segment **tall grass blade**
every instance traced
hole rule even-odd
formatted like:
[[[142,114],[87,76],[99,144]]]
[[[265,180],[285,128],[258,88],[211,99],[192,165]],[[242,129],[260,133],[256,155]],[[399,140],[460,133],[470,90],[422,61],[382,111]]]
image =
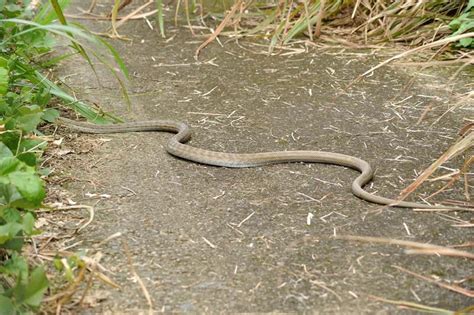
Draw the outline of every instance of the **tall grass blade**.
[[[112,30],[114,36],[119,37],[121,37],[120,36],[117,31],[117,18],[120,5],[120,0],[114,0],[114,4],[112,10],[111,18]]]
[[[109,120],[103,117],[110,117],[113,121],[119,121],[121,120],[109,114],[102,115],[88,105],[75,99],[75,98],[64,91],[58,86],[38,71],[33,69],[32,67],[17,60],[15,66],[24,74],[25,78],[33,84],[44,88],[52,94],[65,101],[65,105],[71,108],[89,120],[98,123],[105,123]],[[5,63],[9,61],[0,55],[0,63]]]
[[[42,5],[40,11],[34,16],[33,21],[44,25],[49,24],[54,21],[53,20],[57,18],[57,14],[53,9],[50,1],[49,3]],[[57,3],[58,4],[60,8],[64,8],[68,6],[70,2],[70,0],[58,0]]]
[[[164,18],[163,5],[163,1],[161,0],[156,0],[157,14],[156,18],[159,26],[161,36],[164,38],[166,37],[165,33],[164,24]]]
[[[32,32],[38,29],[43,29],[63,37],[74,43],[78,44],[81,42],[76,38],[81,38],[98,46],[105,47],[112,55],[119,68],[127,79],[129,76],[128,70],[116,50],[111,45],[101,38],[89,34],[84,30],[76,26],[55,24],[43,25],[30,21],[19,19],[7,19],[2,21],[7,21],[34,26],[16,34],[3,42],[2,44],[9,40],[27,33]],[[109,69],[117,80],[121,88],[122,95],[123,95],[127,105],[130,109],[131,105],[129,96],[124,82],[117,74],[114,67],[102,56],[96,52],[97,47],[90,47],[86,44],[82,44],[81,47],[87,47],[90,53],[94,56]]]
[[[59,3],[58,0],[50,0],[50,2],[53,8],[55,13],[56,13],[56,16],[62,25],[67,25],[67,22],[62,10],[62,8]]]
[[[112,45],[105,40],[99,37],[97,39],[101,42],[103,46],[107,48],[112,55],[115,61],[119,67],[121,71],[125,76],[128,80],[129,76],[129,71],[120,55],[115,49]]]
[[[68,53],[62,54],[58,56],[47,60],[47,61],[40,63],[40,67],[46,69],[56,65],[63,60],[64,60],[77,54],[77,52],[70,52]]]
[[[99,77],[98,76],[95,68],[92,62],[92,61],[87,53],[80,43],[76,42],[72,42],[72,44],[73,48],[77,50],[87,62],[91,68],[95,75],[98,81],[99,81]],[[64,15],[61,7],[57,0],[50,0],[50,2],[58,19],[62,25],[68,25],[66,19]],[[72,37],[74,36],[70,34],[68,34]]]

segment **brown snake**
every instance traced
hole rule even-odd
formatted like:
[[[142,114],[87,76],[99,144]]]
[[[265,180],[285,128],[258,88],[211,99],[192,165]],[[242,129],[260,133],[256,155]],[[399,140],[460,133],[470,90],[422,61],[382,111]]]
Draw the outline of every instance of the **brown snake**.
[[[288,151],[253,153],[228,153],[206,150],[185,144],[191,137],[191,130],[185,123],[169,120],[140,121],[107,125],[98,125],[70,120],[65,118],[58,118],[67,127],[80,132],[97,134],[160,131],[175,133],[165,146],[166,151],[172,155],[187,160],[203,164],[216,166],[236,168],[253,167],[281,163],[301,162],[330,164],[348,167],[357,170],[362,173],[352,182],[352,193],[359,198],[373,203],[397,207],[428,209],[440,209],[473,210],[468,208],[438,205],[432,205],[396,200],[370,194],[362,188],[373,178],[374,173],[369,163],[361,159],[352,156],[336,153],[320,151]]]

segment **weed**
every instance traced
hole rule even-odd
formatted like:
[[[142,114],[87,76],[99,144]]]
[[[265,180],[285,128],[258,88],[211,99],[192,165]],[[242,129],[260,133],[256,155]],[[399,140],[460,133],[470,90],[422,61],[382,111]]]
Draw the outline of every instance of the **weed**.
[[[0,25],[0,37],[2,41],[0,48],[0,113],[2,130],[0,136],[0,259],[2,263],[0,270],[1,279],[0,286],[0,307],[6,314],[23,313],[38,307],[42,296],[48,285],[45,273],[42,267],[30,267],[25,258],[20,255],[26,238],[38,233],[34,226],[35,216],[33,211],[40,206],[45,194],[44,186],[36,167],[37,161],[41,151],[46,146],[46,142],[37,137],[30,136],[42,120],[53,120],[58,113],[54,110],[44,108],[50,99],[50,95],[43,87],[37,86],[25,78],[35,72],[34,68],[28,65],[36,55],[50,51],[52,41],[46,32],[38,30],[18,37],[6,44],[5,39],[22,32],[23,28],[15,23],[3,20]],[[3,7],[0,13],[0,18],[31,18],[31,11],[26,10],[13,1],[9,1]]]
[[[470,0],[464,11],[462,15],[452,20],[449,24],[450,29],[453,31],[453,36],[458,35],[469,32],[472,32],[474,29],[474,0]],[[474,48],[474,40],[471,36],[470,38],[466,38],[459,40],[459,45],[465,48]]]

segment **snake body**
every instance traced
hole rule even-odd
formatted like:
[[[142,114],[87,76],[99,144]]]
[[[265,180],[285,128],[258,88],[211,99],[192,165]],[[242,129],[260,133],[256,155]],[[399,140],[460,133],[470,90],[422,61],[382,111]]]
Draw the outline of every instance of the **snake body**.
[[[187,124],[178,121],[168,120],[141,121],[121,123],[110,125],[99,125],[60,118],[59,121],[68,127],[76,131],[95,134],[141,132],[165,132],[176,133],[166,144],[165,149],[169,154],[187,160],[208,165],[233,168],[240,168],[255,167],[272,164],[297,162],[320,163],[344,166],[357,170],[361,173],[352,183],[351,189],[354,195],[366,201],[378,204],[406,208],[435,209],[453,209],[466,210],[463,208],[450,206],[422,204],[414,202],[400,201],[371,194],[362,188],[374,177],[374,171],[368,162],[353,156],[331,152],[317,151],[288,151],[253,153],[226,153],[207,150],[191,146],[185,143],[191,138],[191,131]]]

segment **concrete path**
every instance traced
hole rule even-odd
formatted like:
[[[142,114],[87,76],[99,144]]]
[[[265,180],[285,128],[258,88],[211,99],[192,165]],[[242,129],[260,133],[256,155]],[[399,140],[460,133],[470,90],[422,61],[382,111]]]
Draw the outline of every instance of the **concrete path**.
[[[467,298],[399,271],[396,265],[430,277],[459,280],[469,276],[473,266],[467,260],[443,257],[407,255],[399,246],[351,242],[333,239],[333,235],[358,235],[383,237],[445,245],[456,245],[472,240],[472,232],[453,226],[453,221],[441,214],[416,212],[406,209],[384,209],[356,198],[350,192],[350,184],[358,172],[336,166],[296,164],[247,169],[231,169],[203,166],[174,158],[165,153],[163,146],[170,135],[165,133],[133,134],[90,136],[82,135],[74,142],[64,144],[73,148],[84,141],[102,142],[92,153],[70,156],[61,174],[75,178],[67,186],[74,201],[96,206],[96,219],[77,239],[84,241],[75,250],[97,247],[103,254],[102,264],[110,270],[109,276],[122,286],[120,290],[96,284],[91,293],[107,298],[89,312],[135,313],[149,310],[146,298],[131,270],[123,244],[127,242],[134,268],[150,294],[154,310],[170,312],[311,312],[324,314],[339,313],[396,313],[397,308],[369,297],[374,296],[457,310],[470,305]],[[368,161],[377,169],[376,180],[367,189],[380,195],[393,197],[452,144],[463,121],[472,111],[465,107],[446,114],[435,126],[430,125],[453,103],[443,75],[435,73],[415,75],[415,82],[401,67],[384,67],[360,83],[347,87],[352,80],[379,61],[368,52],[339,49],[319,50],[270,57],[262,54],[266,48],[248,42],[211,44],[196,63],[192,56],[204,37],[193,38],[185,28],[169,26],[165,41],[143,21],[133,21],[119,30],[132,41],[112,41],[125,59],[131,74],[130,91],[133,107],[128,112],[114,81],[99,65],[102,87],[98,85],[88,66],[79,60],[70,61],[59,70],[67,83],[77,89],[79,97],[94,102],[130,120],[167,118],[185,121],[194,128],[192,145],[219,151],[248,152],[287,150],[323,150],[355,155]],[[435,200],[463,199],[462,184]],[[427,197],[444,183],[438,182],[421,190],[412,201]],[[454,217],[469,220],[467,213],[449,213]],[[98,22],[89,25],[98,31],[106,26]],[[115,233],[121,233],[120,237],[100,243]],[[447,167],[460,167],[460,159]]]

